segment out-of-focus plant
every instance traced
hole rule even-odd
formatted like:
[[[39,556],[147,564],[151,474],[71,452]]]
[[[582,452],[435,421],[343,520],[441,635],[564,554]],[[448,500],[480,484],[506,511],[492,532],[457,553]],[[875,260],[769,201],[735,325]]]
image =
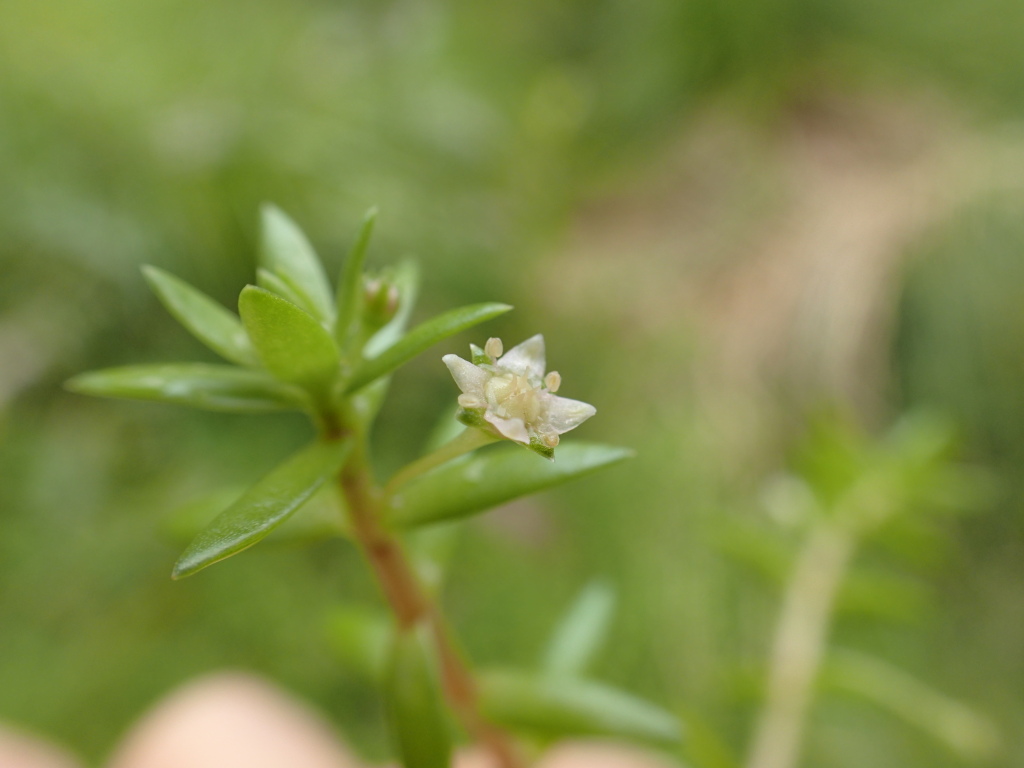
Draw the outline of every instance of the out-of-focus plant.
[[[154,267],[145,268],[146,279],[168,310],[197,338],[231,364],[165,364],[122,367],[78,375],[68,383],[73,390],[91,395],[152,400],[236,413],[304,412],[316,427],[316,438],[230,502],[222,492],[187,511],[186,519],[202,519],[213,506],[226,506],[194,539],[173,567],[173,578],[183,578],[250,547],[273,532],[329,526],[351,539],[363,552],[390,608],[390,620],[349,612],[334,624],[342,644],[365,649],[384,691],[397,753],[407,768],[447,767],[458,730],[487,749],[501,768],[524,766],[524,745],[580,734],[631,738],[671,747],[680,739],[678,719],[658,707],[586,677],[585,668],[607,625],[608,597],[596,587],[584,593],[555,636],[543,669],[537,672],[504,670],[478,673],[468,663],[437,599],[453,528],[436,524],[461,520],[527,494],[577,478],[630,456],[625,448],[576,442],[559,447],[560,437],[596,413],[591,405],[559,396],[560,374],[546,371],[544,340],[539,334],[506,351],[498,338],[472,349],[471,361],[449,354],[443,358],[460,389],[457,432],[446,442],[378,484],[373,474],[368,437],[396,369],[434,344],[512,308],[491,302],[458,308],[407,330],[419,278],[412,262],[370,276],[363,270],[375,216],[369,213],[334,289],[306,237],[285,214],[270,205],[264,209],[258,283],[242,289],[237,316],[182,280]]]
[[[920,414],[906,417],[878,441],[869,440],[840,419],[821,419],[799,453],[796,472],[774,481],[767,496],[769,509],[786,530],[796,533],[796,551],[792,559],[771,646],[765,695],[745,764],[747,768],[796,768],[812,700],[819,680],[840,691],[856,695],[926,731],[960,758],[975,760],[993,756],[1000,740],[992,722],[900,669],[860,651],[829,647],[829,632],[841,589],[856,578],[854,558],[865,541],[889,528],[914,527],[928,517],[974,507],[985,492],[983,475],[951,463],[952,431],[944,421]],[[885,583],[866,597],[868,603],[883,604]]]

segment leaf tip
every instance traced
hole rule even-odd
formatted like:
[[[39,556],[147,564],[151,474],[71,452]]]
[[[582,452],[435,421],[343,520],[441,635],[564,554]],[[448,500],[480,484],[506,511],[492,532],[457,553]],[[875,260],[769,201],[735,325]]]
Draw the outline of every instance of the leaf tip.
[[[191,545],[182,554],[175,563],[172,569],[171,578],[172,581],[179,581],[193,575],[223,558],[210,559],[192,551]]]
[[[264,201],[260,206],[260,214],[261,218],[265,223],[270,219],[276,217],[285,216],[285,215],[281,208],[272,202]]]
[[[243,304],[247,304],[254,301],[259,301],[263,299],[264,295],[290,303],[265,288],[252,284],[248,284],[244,286],[239,295],[239,307],[240,311]]]
[[[83,384],[83,382],[89,374],[78,374],[64,381],[62,386],[67,391],[79,394],[87,394],[87,385]]]
[[[170,577],[172,581],[179,581],[191,575],[196,571],[190,568],[179,559],[175,564],[172,570]]]
[[[225,556],[211,558],[200,550],[197,550],[196,545],[202,534],[199,535],[181,554],[172,568],[171,577],[172,581],[179,581],[191,576],[216,562]]]
[[[170,281],[174,281],[174,276],[162,269],[149,264],[141,264],[140,269],[144,279],[150,288],[157,296],[163,300],[163,293],[162,288]]]

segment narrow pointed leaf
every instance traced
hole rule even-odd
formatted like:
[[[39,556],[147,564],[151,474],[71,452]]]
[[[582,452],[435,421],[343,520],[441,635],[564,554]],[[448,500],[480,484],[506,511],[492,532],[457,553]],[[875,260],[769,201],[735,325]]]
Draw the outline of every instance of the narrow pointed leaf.
[[[174,567],[172,578],[178,579],[192,574],[255,544],[281,524],[320,489],[339,470],[351,446],[349,440],[317,441],[295,454],[260,480],[214,520],[187,548]]]
[[[571,443],[559,447],[557,461],[546,462],[514,445],[488,448],[452,461],[410,482],[395,495],[391,502],[391,521],[400,526],[409,527],[465,517],[509,501],[583,476],[600,468],[617,463],[633,455],[629,449],[591,443]]]
[[[327,619],[326,629],[330,646],[346,671],[355,672],[374,684],[381,684],[388,669],[394,641],[394,624],[390,617],[381,610],[375,610],[356,605],[342,605],[333,609]]]
[[[544,669],[547,674],[560,676],[580,676],[586,672],[607,636],[615,606],[615,592],[607,583],[595,581],[585,587],[571,607],[555,632],[544,659]]]
[[[317,318],[325,322],[333,322],[333,310],[330,287],[320,261],[306,237],[293,220],[277,207],[269,204],[262,207],[261,262],[266,268],[275,273],[295,291],[302,295],[315,310]]]
[[[242,292],[239,301],[240,314],[246,329],[263,363],[269,372],[282,381],[293,383],[321,393],[327,390],[337,373],[339,361],[337,349],[332,338],[316,319],[295,305],[264,289],[248,285]]]
[[[377,208],[371,208],[365,215],[358,235],[344,263],[342,273],[338,282],[336,298],[337,314],[335,325],[335,337],[341,349],[346,349],[351,341],[357,334],[357,327],[362,306],[362,292],[364,270],[368,247],[377,217]]]
[[[586,680],[561,678],[557,679],[516,672],[487,672],[480,676],[480,691],[483,711],[495,723],[525,733],[553,740],[576,736],[596,736],[635,740],[663,746],[674,746],[682,740],[681,722],[670,712],[654,704],[604,684]]]
[[[452,744],[450,729],[441,703],[443,699],[439,683],[433,646],[425,627],[418,627],[397,633],[385,681],[388,713],[404,768],[450,768]]]
[[[226,359],[244,366],[258,367],[260,362],[238,317],[202,292],[176,277],[160,269],[147,265],[142,268],[144,277],[161,302],[176,319],[199,340],[212,350]]]
[[[331,484],[326,484],[282,524],[268,535],[267,541],[291,544],[317,541],[348,534],[342,501],[336,488]],[[186,544],[190,542],[212,523],[218,515],[241,498],[246,489],[241,487],[233,486],[207,493],[173,510],[162,522],[161,529],[166,536],[176,542]]]
[[[898,667],[866,654],[846,649],[833,649],[827,661],[824,678],[833,686],[862,697],[919,728],[967,760],[976,761],[990,760],[1002,747],[999,731],[992,720],[962,703],[938,691]]]
[[[258,413],[285,410],[298,410],[305,407],[306,397],[301,390],[273,379],[265,372],[229,366],[193,363],[189,364],[162,364],[119,367],[81,374],[68,381],[66,385],[70,390],[94,396],[155,401],[177,404],[208,410],[242,413]]]
[[[463,307],[443,314],[419,325],[375,358],[363,361],[347,385],[346,392],[350,393],[389,373],[413,357],[446,338],[509,311],[511,306],[498,303],[486,303]]]

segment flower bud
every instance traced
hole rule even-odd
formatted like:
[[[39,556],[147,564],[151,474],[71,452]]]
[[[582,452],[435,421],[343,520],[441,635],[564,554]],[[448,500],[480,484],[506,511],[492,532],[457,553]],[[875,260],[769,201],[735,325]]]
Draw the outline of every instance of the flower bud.
[[[366,278],[364,282],[363,301],[364,310],[363,315],[365,326],[375,330],[381,327],[391,320],[397,312],[399,300],[399,293],[397,287],[389,280],[381,278]]]

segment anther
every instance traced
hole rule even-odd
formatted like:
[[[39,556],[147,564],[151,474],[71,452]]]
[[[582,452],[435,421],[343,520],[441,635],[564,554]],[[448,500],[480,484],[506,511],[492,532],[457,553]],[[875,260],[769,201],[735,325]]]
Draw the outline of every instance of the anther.
[[[486,343],[484,349],[485,353],[493,360],[495,360],[503,355],[503,345],[500,338],[492,337]]]
[[[549,448],[556,448],[560,441],[560,438],[558,434],[554,433],[547,433],[540,436],[541,441]]]
[[[544,383],[549,392],[556,393],[561,385],[561,375],[556,371],[551,371],[544,377]]]

